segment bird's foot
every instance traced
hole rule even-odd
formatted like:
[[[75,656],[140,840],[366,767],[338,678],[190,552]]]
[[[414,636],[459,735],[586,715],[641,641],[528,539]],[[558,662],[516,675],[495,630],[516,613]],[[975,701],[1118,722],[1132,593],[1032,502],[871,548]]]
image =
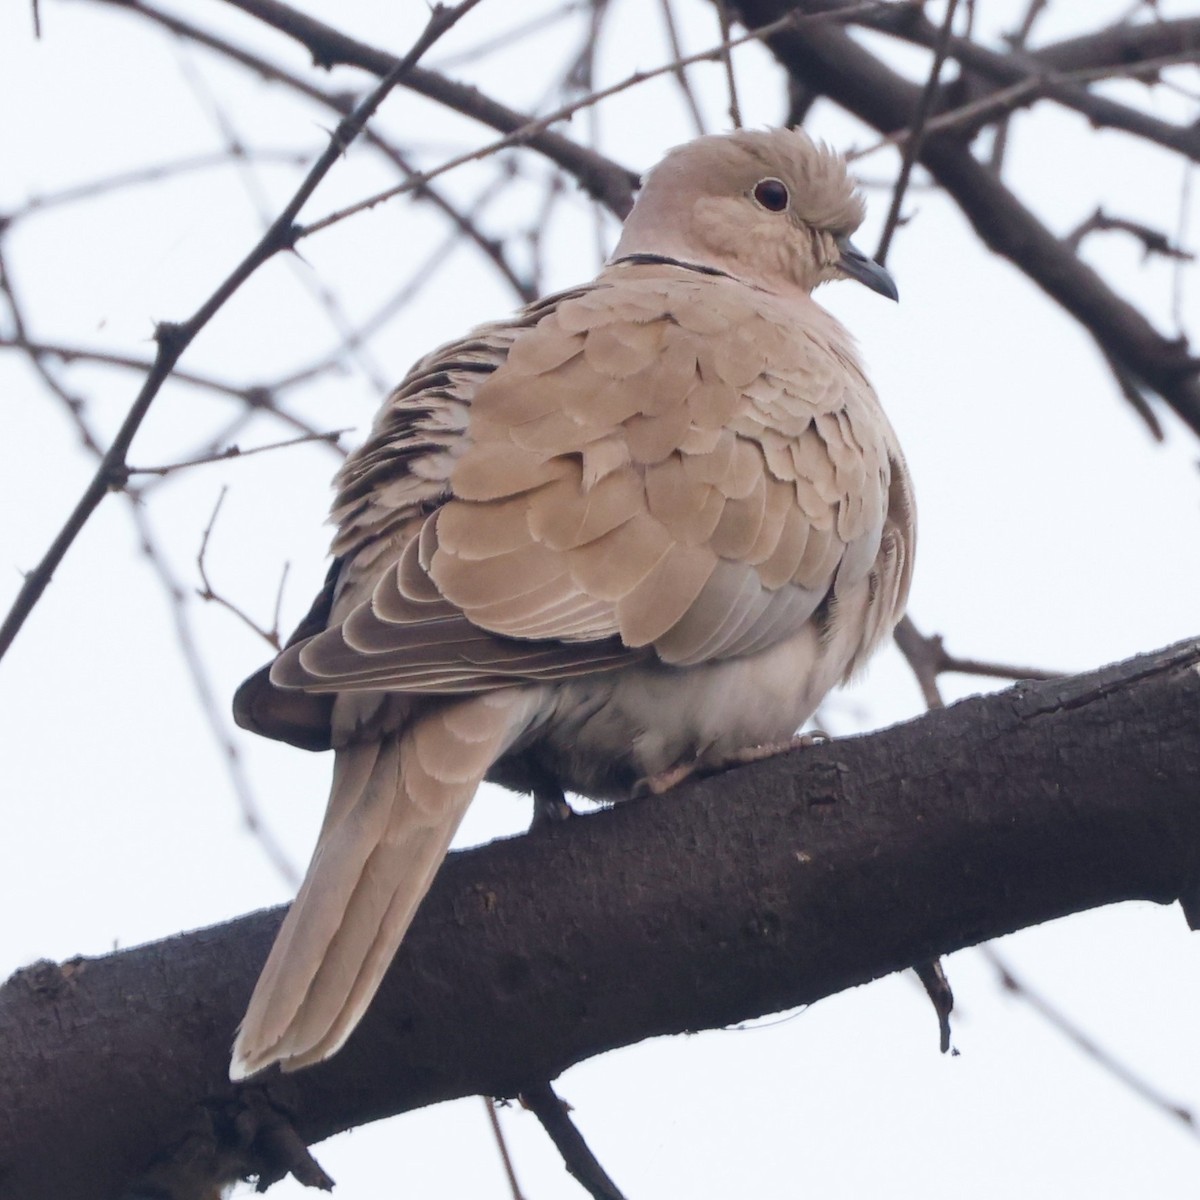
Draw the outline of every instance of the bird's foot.
[[[577,815],[568,803],[562,790],[555,786],[538,786],[533,790],[534,810],[532,820],[529,828],[531,832],[549,825],[558,824]]]
[[[825,744],[832,740],[831,736],[820,730],[814,730],[810,733],[798,734],[784,742],[770,743],[738,750],[718,761],[709,773],[717,773],[741,765],[746,765],[798,749]]]
[[[739,750],[715,760],[698,760],[681,764],[637,781],[632,790],[632,797],[639,798],[648,795],[662,795],[690,777],[703,778],[721,773],[735,767],[752,763],[797,749],[826,743],[831,740],[828,734],[815,729],[812,733],[799,734],[784,742],[764,744]]]
[[[698,762],[690,762],[675,766],[659,773],[641,778],[634,783],[631,793],[632,798],[639,798],[650,795],[661,795],[693,775],[702,776],[704,772]]]

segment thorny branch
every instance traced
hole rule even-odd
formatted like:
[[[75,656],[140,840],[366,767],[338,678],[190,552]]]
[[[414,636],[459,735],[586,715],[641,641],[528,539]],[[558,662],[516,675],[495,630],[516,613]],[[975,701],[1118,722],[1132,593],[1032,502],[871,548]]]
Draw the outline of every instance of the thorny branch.
[[[295,218],[315,189],[388,94],[414,66],[420,56],[480,0],[465,0],[453,8],[435,7],[427,25],[409,53],[395,65],[352,114],[339,123],[327,146],[286,206],[252,250],[198,310],[183,324],[161,323],[156,330],[157,351],[152,369],[103,458],[95,476],[38,565],[28,575],[0,629],[0,658],[6,652],[78,534],[113,485],[121,486],[127,452],[153,401],[181,355],[221,307],[262,264],[282,250],[291,249],[295,241]]]
[[[337,446],[339,439],[351,430],[342,429],[321,433],[305,434],[289,439],[243,449],[235,444],[214,452],[160,466],[142,467],[128,466],[125,471],[126,478],[137,475],[151,475],[162,477],[191,467],[269,452],[315,442],[323,442]]]
[[[59,385],[50,383],[44,371],[45,359],[53,359],[66,365],[83,364],[116,368],[140,374],[147,374],[155,367],[152,359],[110,352],[82,346],[72,346],[30,338],[22,326],[17,325],[12,336],[0,335],[0,350],[16,351],[25,355],[38,372],[53,390]],[[263,412],[294,429],[301,435],[312,440],[318,440],[324,435],[302,419],[282,408],[276,403],[276,393],[290,385],[290,380],[270,386],[256,385],[237,385],[189,370],[175,369],[170,373],[169,382],[183,384],[220,395],[237,402],[250,412]]]

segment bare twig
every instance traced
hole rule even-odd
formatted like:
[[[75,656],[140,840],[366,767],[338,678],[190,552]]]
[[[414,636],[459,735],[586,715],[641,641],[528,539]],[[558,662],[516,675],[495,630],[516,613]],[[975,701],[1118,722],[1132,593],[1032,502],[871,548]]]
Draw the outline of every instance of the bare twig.
[[[1018,83],[1032,76],[1044,79],[1043,94],[1064,106],[1080,113],[1096,127],[1119,129],[1182,154],[1200,162],[1200,127],[1177,125],[1089,90],[1080,84],[1045,78],[1045,64],[1032,54],[1011,50],[1006,53],[995,51],[964,38],[951,36],[948,43],[948,54],[956,59],[962,67],[1002,86]],[[943,33],[911,5],[893,5],[881,13],[863,18],[863,24],[933,50],[940,43]],[[1195,44],[1181,47],[1192,61],[1195,57]],[[1139,69],[1146,70],[1148,65],[1142,62]]]
[[[231,445],[219,451],[162,466],[148,467],[127,467],[124,474],[128,477],[139,475],[152,475],[160,477],[191,467],[238,458],[315,442],[327,442],[336,446],[341,436],[348,433],[348,428],[321,433],[306,434],[294,438],[244,449],[236,445]]]
[[[562,76],[561,93],[565,96],[589,95],[594,91],[596,57],[605,18],[609,10],[609,0],[590,0],[590,19],[581,45]],[[607,254],[604,215],[599,205],[592,204],[592,227],[597,259],[602,262]],[[601,135],[599,106],[594,105],[584,110],[587,129],[586,143],[593,152],[598,152]],[[557,182],[552,182],[546,192],[546,210],[555,205],[563,193]],[[541,226],[533,237],[538,243],[541,239]]]
[[[190,28],[178,30],[204,46],[249,68],[262,77],[281,84],[345,117],[353,111],[353,100],[344,93],[326,91],[279,65],[221,39]],[[476,212],[464,214],[439,190],[420,184],[412,189],[414,198],[433,204],[494,264],[522,301],[528,303],[536,297],[528,281],[520,277],[508,261],[500,244],[482,234],[475,221]],[[382,154],[406,176],[412,177],[418,174],[405,153],[371,128],[365,128],[361,135],[362,141]]]
[[[1192,164],[1184,164],[1184,172],[1180,190],[1179,211],[1176,230],[1176,244],[1181,246],[1185,244],[1189,233],[1189,218],[1191,211],[1194,168]],[[1184,281],[1183,262],[1176,261],[1172,279],[1172,317],[1177,331],[1182,337],[1184,326],[1183,316],[1184,308]]]
[[[197,570],[203,586],[196,593],[202,600],[214,602],[229,611],[265,641],[276,653],[283,647],[279,623],[282,593],[289,566],[285,564],[276,600],[271,630],[265,629],[238,606],[215,591],[207,574],[206,560],[209,543],[228,489],[222,487],[209,519],[203,531],[196,559]]]
[[[496,1107],[497,1102],[491,1097],[483,1096],[482,1100],[488,1117],[491,1130],[501,1158],[503,1168],[510,1190],[512,1200],[524,1200],[515,1172],[504,1134],[500,1124]]]
[[[394,69],[397,60],[391,55],[340,33],[336,29],[276,0],[228,0],[232,4],[302,44],[318,64],[328,67],[339,64],[354,65],[382,78]],[[534,130],[520,139],[573,176],[590,195],[621,217],[628,211],[637,178],[636,174],[570,139],[544,129]],[[528,116],[493,100],[475,87],[451,80],[437,72],[414,66],[405,79],[405,87],[504,133],[514,132],[531,124]],[[102,0],[146,17],[181,36],[222,49],[221,40],[171,13],[156,9],[144,0]]]
[[[280,634],[283,599],[290,570],[290,563],[285,561],[281,571],[272,613],[272,623],[271,628],[277,639],[281,640]]]
[[[728,112],[732,126],[736,129],[742,127],[742,118],[730,48],[730,20],[725,0],[716,0],[716,7],[719,19],[722,45],[721,60],[725,72],[729,101]]]
[[[1200,1126],[1194,1113],[1184,1106],[1174,1102],[1110,1053],[1040,994],[1032,990],[1027,983],[1017,977],[1003,957],[990,944],[978,946],[979,951],[998,973],[1002,986],[1025,1003],[1101,1069],[1161,1112],[1185,1125],[1193,1136],[1200,1137]]]
[[[1121,218],[1110,217],[1098,206],[1093,214],[1062,240],[1077,253],[1084,238],[1091,233],[1099,231],[1118,231],[1128,233],[1142,245],[1143,259],[1155,255],[1174,260],[1177,264],[1194,261],[1195,255],[1183,248],[1181,240],[1173,244],[1167,235],[1143,223]],[[1103,356],[1122,394],[1146,425],[1152,437],[1161,443],[1166,436],[1161,424],[1150,405],[1144,390],[1113,356],[1102,349]],[[1174,294],[1178,296],[1180,273],[1176,270]],[[1181,327],[1181,312],[1176,311],[1177,327]]]
[[[455,247],[461,240],[457,232],[452,232],[429,251],[425,258],[411,271],[407,280],[354,331],[351,340],[364,340],[374,335],[399,312],[405,308],[435,277],[435,269],[445,263]],[[319,376],[332,369],[340,363],[343,346],[339,345],[308,364],[297,368],[274,383],[275,390],[285,391]],[[486,186],[466,211],[465,218],[472,221],[499,195],[512,179],[512,173],[503,169],[501,175]],[[529,279],[522,278],[519,292],[523,296],[528,292],[531,298],[538,293],[536,268]]]
[[[1120,231],[1132,235],[1142,246],[1144,259],[1153,255],[1183,261],[1194,261],[1195,254],[1186,250],[1179,244],[1173,244],[1167,235],[1143,223],[1124,218],[1112,217],[1104,213],[1102,208],[1097,207],[1094,212],[1063,240],[1077,252],[1083,240],[1088,234],[1099,231]]]
[[[921,635],[910,616],[905,616],[897,626],[894,635],[898,646],[915,675],[928,708],[940,708],[944,704],[937,682],[938,676],[944,673],[955,673],[1010,680],[1052,680],[1062,677],[1060,673],[1038,668],[1010,665],[954,656],[945,651],[942,635]]]
[[[104,456],[93,479],[38,565],[27,576],[0,629],[0,658],[6,652],[77,536],[112,486],[122,481],[127,452],[153,401],[181,355],[211,318],[255,271],[278,252],[294,247],[296,234],[295,218],[314,190],[382,102],[428,48],[480,0],[465,0],[454,8],[436,7],[414,46],[347,119],[339,123],[326,148],[286,206],[260,240],[202,306],[183,324],[161,323],[156,330],[157,354],[151,371]]]
[[[225,142],[227,155],[235,165],[244,190],[264,232],[271,226],[272,205],[258,178],[255,158],[251,155],[232,118],[187,55],[181,57],[181,73]],[[382,370],[366,346],[361,343],[350,346],[352,323],[338,298],[298,254],[286,255],[285,261],[293,276],[309,295],[341,341],[346,355],[353,358],[358,369],[380,396],[386,394],[389,385]],[[370,131],[364,130],[362,136],[367,140]]]
[[[34,371],[39,375],[50,392],[56,396],[70,415],[84,447],[98,455],[102,454],[100,443],[84,417],[82,400],[69,391],[46,366],[41,355],[34,349],[29,337],[22,307],[18,300],[6,257],[0,247],[0,292],[8,306],[14,332],[12,339],[0,339],[0,346],[18,349],[25,355]]]
[[[940,639],[927,638],[918,631],[911,618],[906,615],[895,628],[894,639],[913,672],[921,689],[924,701],[928,709],[942,708],[944,704],[937,681],[939,672],[936,662],[936,653],[940,646]]]
[[[433,66],[435,70],[444,71],[448,68],[470,64],[516,44],[533,34],[538,33],[571,17],[588,6],[588,0],[570,0],[555,9],[525,20],[505,31],[491,37],[477,45],[444,57],[438,57]]]
[[[1063,673],[1035,667],[992,662],[949,655],[945,652],[940,670],[946,673],[955,673],[994,678],[1010,681],[1031,680],[1047,681],[1064,677]]]
[[[528,242],[532,277],[540,289],[545,276],[546,264],[544,256],[545,242],[544,232],[549,226],[550,215],[561,199],[563,191],[563,177],[558,173],[553,173],[546,179],[543,198],[536,211],[532,222],[525,233]],[[597,243],[599,240],[599,232],[597,231]]]
[[[1017,49],[1025,49],[1037,19],[1048,6],[1048,0],[1029,0],[1026,11],[1018,28],[1007,40]]]
[[[23,205],[5,214],[5,219],[9,225],[66,205],[91,200],[104,194],[175,178],[188,173],[229,167],[231,160],[227,150],[168,161],[115,174],[43,195],[33,196]],[[259,149],[255,151],[256,161],[300,168],[311,159],[311,153],[264,149]]]
[[[245,826],[283,880],[292,888],[298,885],[300,875],[266,825],[243,766],[239,751],[229,734],[226,719],[197,643],[187,608],[187,594],[169,566],[166,555],[158,545],[143,501],[144,489],[134,490],[126,488],[123,492],[129,504],[130,515],[138,534],[140,549],[158,579],[168,603],[179,649],[199,706],[224,765]],[[62,400],[83,444],[98,460],[105,456],[100,441],[85,419],[83,402],[60,388],[50,372],[41,371],[51,393]],[[38,354],[26,337],[23,310],[9,278],[3,274],[3,259],[0,255],[0,278],[18,339],[12,347],[23,349],[37,368],[41,366]],[[275,626],[278,631],[279,617],[277,600]]]
[[[219,703],[210,676],[198,647],[187,609],[187,594],[168,566],[166,557],[156,543],[145,507],[139,503],[136,496],[129,494],[131,516],[138,531],[142,550],[158,578],[169,603],[178,645],[202,713],[225,767],[246,831],[253,837],[281,879],[292,889],[299,885],[300,873],[266,823],[246,773],[238,746],[230,735],[224,705]]]
[[[530,303],[537,298],[538,292],[532,281],[518,272],[508,259],[500,242],[485,235],[476,222],[484,207],[484,196],[479,197],[466,213],[451,203],[441,191],[419,183],[413,190],[414,198],[427,200],[440,210],[450,220],[458,234],[465,237],[491,261],[522,303]],[[376,143],[409,178],[415,179],[420,173],[399,150],[388,146],[379,139]],[[507,183],[512,177],[512,172],[505,171],[501,183]],[[488,188],[484,194],[490,198],[494,189]]]
[[[924,136],[956,129],[966,138],[990,122],[1009,115],[1016,109],[1044,97],[1053,86],[1068,83],[1083,83],[1128,77],[1144,69],[1147,63],[1133,64],[1115,64],[1089,68],[1063,74],[1030,75],[1008,86],[991,91],[958,107],[947,110],[929,118],[924,124]],[[847,155],[848,160],[857,162],[891,145],[907,145],[911,137],[911,129],[903,128],[889,133],[867,147]],[[1180,57],[1172,56],[1169,61],[1161,60],[1159,66],[1181,62]]]
[[[112,192],[120,192],[147,184],[159,184],[163,181],[202,170],[211,170],[228,167],[230,162],[228,151],[221,150],[213,154],[202,154],[120,172],[40,196],[33,196],[18,208],[5,213],[5,220],[11,225],[68,204],[76,204]],[[259,150],[253,152],[257,162],[278,164],[285,167],[301,167],[313,157],[308,152],[297,150]]]
[[[938,1022],[940,1052],[945,1054],[951,1051],[952,1035],[950,1018],[954,1010],[954,996],[941,959],[933,960],[915,965],[913,969],[933,1006]]]
[[[901,167],[875,256],[876,261],[882,265],[886,262],[892,239],[901,221],[901,208],[912,170],[919,153],[927,122],[939,84],[941,70],[946,57],[958,0],[948,0],[945,14],[926,83],[919,99],[913,119],[909,127]]]
[[[306,422],[277,406],[274,393],[292,380],[280,384],[239,386],[191,371],[176,369],[170,373],[170,382],[182,383],[239,401],[251,412],[264,412],[311,438],[319,438],[322,434]],[[154,366],[153,359],[31,339],[19,329],[14,337],[0,336],[0,350],[14,350],[27,354],[36,369],[41,358],[55,358],[66,364],[81,363],[148,373]],[[43,377],[52,388],[56,385],[43,373]],[[75,403],[69,394],[65,394],[69,405]]]
[[[685,69],[681,65],[675,72],[681,95],[689,112],[695,132],[700,135],[707,132],[703,116]],[[684,54],[674,14],[673,0],[660,0],[660,5],[672,55],[676,59],[682,59]]]
[[[567,1170],[595,1200],[624,1200],[623,1195],[600,1165],[569,1116],[569,1107],[557,1095],[549,1083],[540,1083],[521,1091],[519,1099],[539,1120],[561,1155]]]
[[[697,62],[718,60],[725,51],[752,41],[761,41],[785,30],[813,23],[852,19],[855,14],[880,7],[877,0],[826,13],[806,14],[792,12],[751,32],[711,48],[647,71],[637,71],[619,82],[565,105],[542,117],[531,119],[502,137],[476,150],[464,153],[414,177],[405,183],[382,191],[330,214],[298,230],[297,237],[305,237],[402,194],[466,163],[483,159],[511,145],[530,143],[552,125],[621,92]]]
[[[1029,0],[1025,13],[1018,28],[1006,39],[1014,49],[1024,50],[1032,33],[1034,25],[1047,6],[1047,0]],[[1006,118],[1000,122],[996,129],[990,152],[989,165],[998,176],[1001,172],[1007,148],[1011,122]]]

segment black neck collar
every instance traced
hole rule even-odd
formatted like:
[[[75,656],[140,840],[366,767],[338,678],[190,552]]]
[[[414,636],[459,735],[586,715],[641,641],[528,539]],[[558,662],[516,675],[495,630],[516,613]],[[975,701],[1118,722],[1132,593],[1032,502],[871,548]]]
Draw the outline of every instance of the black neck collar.
[[[676,259],[669,256],[649,253],[634,253],[615,260],[613,265],[628,263],[640,265],[652,264],[669,265],[706,275],[728,278],[733,278],[727,272],[708,266]]]

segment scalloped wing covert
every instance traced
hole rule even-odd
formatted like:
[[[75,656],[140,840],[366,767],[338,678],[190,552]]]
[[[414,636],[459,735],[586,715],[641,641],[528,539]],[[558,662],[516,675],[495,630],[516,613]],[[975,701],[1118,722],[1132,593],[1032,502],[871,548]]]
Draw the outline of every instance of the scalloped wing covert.
[[[679,665],[758,652],[791,635],[841,588],[878,572],[879,613],[866,640],[872,645],[891,628],[911,558],[892,529],[888,555],[881,555],[899,456],[890,428],[835,323],[813,304],[813,321],[798,328],[793,307],[728,278],[668,264],[617,263],[590,285],[543,301],[511,323],[488,326],[422,360],[394,395],[366,444],[341,472],[334,550],[347,558],[329,630],[286,651],[271,674],[275,684],[314,692],[372,690],[453,694],[609,670],[648,656]]]

